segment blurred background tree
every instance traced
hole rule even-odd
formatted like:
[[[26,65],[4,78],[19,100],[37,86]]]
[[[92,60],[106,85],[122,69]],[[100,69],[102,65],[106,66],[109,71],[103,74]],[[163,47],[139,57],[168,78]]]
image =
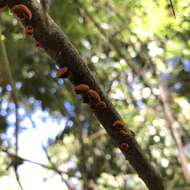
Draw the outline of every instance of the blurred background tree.
[[[190,189],[190,180],[189,176],[190,162],[190,101],[189,97],[190,87],[190,55],[189,51],[190,43],[189,37],[190,19],[190,1],[173,1],[176,14],[176,20],[174,17],[168,1],[164,0],[157,1],[147,0],[140,1],[122,0],[71,0],[67,1],[59,0],[49,0],[49,13],[64,31],[83,57],[87,60],[88,65],[125,121],[136,134],[137,140],[148,155],[151,163],[157,167],[167,183],[167,190],[183,190]],[[135,172],[123,157],[119,150],[114,145],[96,119],[88,106],[82,104],[81,98],[75,95],[71,84],[68,80],[56,79],[56,73],[58,68],[53,65],[54,61],[49,58],[42,49],[37,49],[31,39],[25,36],[23,29],[16,18],[12,17],[10,12],[0,12],[0,39],[1,44],[0,48],[0,144],[1,148],[0,157],[0,189],[4,190],[13,189],[68,189],[97,189],[104,190],[121,189],[142,190],[146,188]],[[18,174],[16,179],[13,168],[18,167]]]

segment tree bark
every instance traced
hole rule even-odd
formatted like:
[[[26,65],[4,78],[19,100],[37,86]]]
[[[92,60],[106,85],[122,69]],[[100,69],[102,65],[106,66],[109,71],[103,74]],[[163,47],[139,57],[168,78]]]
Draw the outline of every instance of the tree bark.
[[[51,58],[55,60],[57,64],[61,67],[67,67],[72,73],[71,81],[74,86],[80,84],[87,84],[92,89],[96,90],[100,96],[102,100],[106,103],[107,107],[105,110],[101,111],[98,109],[94,109],[93,111],[99,121],[116,144],[118,146],[122,143],[126,143],[130,146],[126,151],[122,150],[123,154],[137,172],[139,176],[145,183],[150,190],[164,190],[164,183],[161,177],[153,167],[151,166],[150,161],[148,161],[143,151],[140,147],[133,136],[132,138],[118,136],[116,130],[113,126],[113,122],[117,120],[122,120],[119,114],[115,109],[110,101],[103,91],[93,75],[91,73],[84,61],[68,39],[51,17],[47,15],[47,18],[45,18],[40,4],[38,0],[33,0],[29,1],[23,0],[7,0],[8,5],[11,9],[11,7],[17,4],[25,4],[32,12],[32,19],[27,23],[23,22],[24,25],[28,24],[32,26],[34,30],[33,36],[36,41],[40,43],[43,48]],[[130,131],[126,126],[126,130],[130,133]]]

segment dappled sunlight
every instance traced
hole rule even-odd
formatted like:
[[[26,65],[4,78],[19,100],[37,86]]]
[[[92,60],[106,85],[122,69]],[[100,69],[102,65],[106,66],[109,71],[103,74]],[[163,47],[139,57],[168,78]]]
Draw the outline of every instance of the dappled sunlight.
[[[102,0],[98,1],[88,0],[73,0],[67,1],[59,0],[35,1],[37,5],[28,1],[18,5],[23,12],[14,12],[15,1],[8,1],[11,5],[5,6],[5,1],[0,0],[0,65],[0,190],[7,190],[31,190],[35,189],[78,190],[106,190],[121,189],[148,190],[146,189],[164,190],[163,182],[166,182],[166,190],[189,189],[190,175],[190,77],[190,38],[189,30],[190,26],[189,17],[190,5],[189,1],[145,0],[141,1],[123,0]],[[32,29],[29,36],[26,31],[28,27]],[[19,179],[14,176],[18,169]],[[28,19],[26,13],[31,13]],[[53,20],[58,24],[55,26]]]

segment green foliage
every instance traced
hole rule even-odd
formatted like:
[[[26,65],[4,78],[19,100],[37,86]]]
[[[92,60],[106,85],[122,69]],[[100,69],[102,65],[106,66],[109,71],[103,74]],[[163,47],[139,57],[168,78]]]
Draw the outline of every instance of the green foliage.
[[[125,121],[128,127],[136,133],[137,140],[142,146],[150,161],[158,170],[167,182],[168,190],[178,188],[184,188],[188,185],[184,178],[178,158],[178,152],[173,138],[168,128],[167,120],[159,96],[159,84],[165,84],[170,94],[170,105],[176,119],[179,123],[179,132],[185,148],[188,144],[190,139],[189,127],[190,119],[190,101],[189,97],[190,87],[190,56],[189,51],[190,47],[189,32],[190,25],[189,18],[190,3],[186,1],[175,1],[174,6],[176,13],[176,20],[173,16],[166,0],[157,1],[147,0],[140,1],[122,0],[103,0],[99,1],[87,0],[81,0],[79,5],[76,1],[53,0],[48,12],[68,36],[83,57],[94,75],[100,83],[108,96]],[[26,110],[25,115],[20,115],[20,121],[30,117],[36,110],[41,109],[48,112],[50,117],[57,121],[64,118],[67,124],[53,137],[48,145],[50,154],[57,167],[61,168],[71,162],[75,162],[75,167],[67,169],[68,182],[71,178],[77,178],[82,189],[86,189],[92,179],[98,189],[136,189],[142,190],[146,188],[129,164],[125,161],[120,152],[102,129],[88,106],[82,104],[81,98],[75,95],[71,83],[67,80],[56,79],[56,63],[47,56],[44,51],[35,47],[35,42],[24,34],[21,24],[7,11],[0,14],[0,32],[6,46],[13,77],[16,83],[19,102],[19,106]],[[8,82],[0,79],[0,140],[3,146],[7,145],[1,135],[8,135],[5,129],[13,127],[8,120],[13,113]],[[133,72],[128,63],[136,69],[137,73]],[[32,130],[25,126],[23,130]],[[187,152],[188,164],[190,156]],[[2,71],[2,62],[0,67]]]

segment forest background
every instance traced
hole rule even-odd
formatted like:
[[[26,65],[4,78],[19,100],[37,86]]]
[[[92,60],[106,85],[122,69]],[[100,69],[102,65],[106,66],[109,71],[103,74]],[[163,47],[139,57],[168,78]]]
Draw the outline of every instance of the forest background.
[[[175,17],[170,3],[165,0],[156,1],[148,0],[101,0],[97,1],[91,0],[49,0],[48,5],[48,12],[54,20],[64,32],[83,58],[105,93],[121,116],[129,129],[135,133],[135,137],[152,166],[161,174],[168,190],[186,190],[190,189],[190,91],[190,31],[190,1],[173,1]],[[0,190],[35,189],[77,189],[91,189],[110,190],[115,189],[130,190],[143,190],[147,188],[134,169],[125,159],[121,152],[114,143],[95,116],[92,109],[88,105],[83,103],[81,96],[75,94],[73,86],[70,81],[57,78],[56,74],[59,69],[57,62],[49,57],[43,48],[36,47],[35,41],[24,33],[23,24],[7,10],[0,12],[0,150]]]

